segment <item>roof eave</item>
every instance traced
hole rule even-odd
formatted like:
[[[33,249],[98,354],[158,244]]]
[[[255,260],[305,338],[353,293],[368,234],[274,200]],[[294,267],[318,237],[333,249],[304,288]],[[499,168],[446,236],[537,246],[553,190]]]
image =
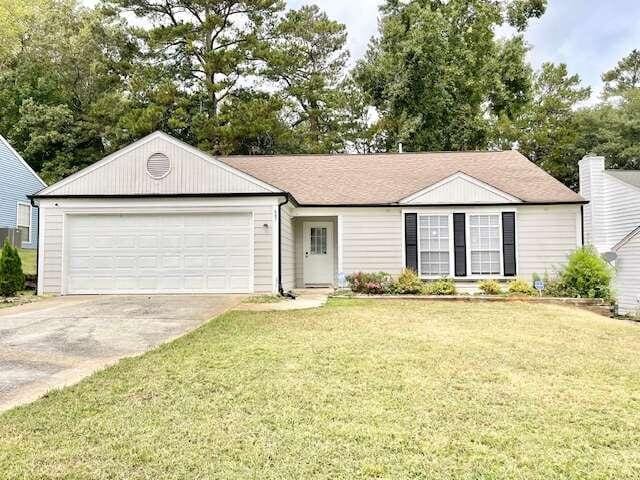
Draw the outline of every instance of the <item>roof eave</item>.
[[[508,206],[512,207],[523,206],[565,205],[584,205],[589,203],[588,200],[563,201],[550,201],[528,202],[516,203],[512,202],[488,203],[453,203],[445,204],[441,203],[417,204],[393,202],[389,203],[300,203],[299,207],[347,207],[351,208],[356,207],[404,207],[406,208],[419,207],[423,208],[428,207],[453,207],[496,206]]]

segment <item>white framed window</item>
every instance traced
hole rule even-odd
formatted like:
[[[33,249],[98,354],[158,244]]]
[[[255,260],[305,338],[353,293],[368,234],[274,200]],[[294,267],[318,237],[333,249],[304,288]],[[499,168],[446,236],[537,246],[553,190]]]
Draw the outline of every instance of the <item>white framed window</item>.
[[[449,276],[451,271],[451,250],[450,219],[449,215],[419,215],[418,219],[419,223],[418,230],[419,262],[420,276]]]
[[[500,214],[468,214],[468,220],[469,228],[470,272],[473,275],[497,275],[501,274],[501,237]]]
[[[30,204],[25,202],[17,202],[16,226],[21,236],[21,243],[31,243],[31,233],[32,227],[31,223],[32,215],[32,208]]]

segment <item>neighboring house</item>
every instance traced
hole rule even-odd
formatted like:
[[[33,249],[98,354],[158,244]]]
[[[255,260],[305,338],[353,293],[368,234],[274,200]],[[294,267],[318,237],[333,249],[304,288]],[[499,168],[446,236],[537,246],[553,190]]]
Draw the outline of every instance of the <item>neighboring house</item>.
[[[581,210],[584,200],[515,151],[454,153],[214,157],[158,131],[40,192],[34,199],[42,211],[38,270],[39,292],[61,294],[196,292],[275,292],[299,287],[341,284],[345,275],[359,271],[385,271],[397,276],[404,267],[414,268],[425,279],[447,276],[468,284],[484,278],[506,279],[550,271],[564,263],[569,253],[582,244]]]
[[[619,312],[625,315],[640,310],[640,242],[638,238],[640,223],[640,171],[609,170],[605,169],[605,157],[586,156],[579,163],[581,195],[591,202],[584,207],[584,221],[585,243],[592,244],[600,253],[615,252],[618,257],[615,262],[616,270],[616,288]]]
[[[0,237],[4,238],[9,234],[15,241],[17,247],[32,249],[37,248],[38,238],[38,209],[31,206],[29,196],[47,186],[11,146],[4,137],[0,136]]]

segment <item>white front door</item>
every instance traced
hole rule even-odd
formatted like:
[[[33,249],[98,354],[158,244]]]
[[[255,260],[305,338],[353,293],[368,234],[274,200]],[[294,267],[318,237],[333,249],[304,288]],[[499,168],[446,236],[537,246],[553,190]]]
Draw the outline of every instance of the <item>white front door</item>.
[[[304,260],[303,267],[304,281],[305,285],[333,285],[334,256],[333,247],[333,222],[304,222],[303,227],[303,236]]]

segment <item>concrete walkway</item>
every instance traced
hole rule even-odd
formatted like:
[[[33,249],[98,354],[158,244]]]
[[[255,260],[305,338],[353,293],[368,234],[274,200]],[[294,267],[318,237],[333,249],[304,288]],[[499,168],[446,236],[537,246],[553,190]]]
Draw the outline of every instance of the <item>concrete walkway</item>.
[[[240,303],[244,297],[240,295],[201,295],[141,296],[68,296],[49,299],[30,304],[0,309],[0,411],[35,400],[53,388],[58,388],[75,383],[94,372],[116,362],[123,357],[134,356],[191,331],[209,319]]]
[[[317,308],[326,304],[329,295],[335,291],[331,288],[310,288],[308,289],[296,289],[294,292],[297,296],[295,300],[285,298],[278,302],[270,303],[241,303],[235,308],[236,310],[257,311],[274,311],[295,310]]]

